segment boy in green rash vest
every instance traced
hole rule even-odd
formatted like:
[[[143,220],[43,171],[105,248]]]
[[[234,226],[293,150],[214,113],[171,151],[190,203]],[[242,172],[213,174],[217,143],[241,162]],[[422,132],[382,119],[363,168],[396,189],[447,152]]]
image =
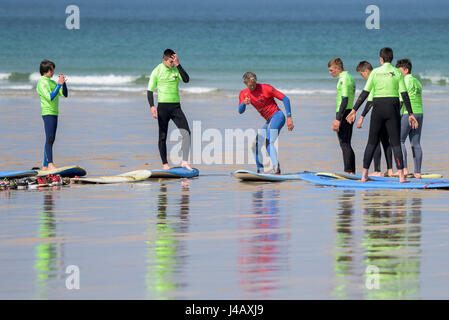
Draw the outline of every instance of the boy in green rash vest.
[[[151,109],[152,116],[158,120],[159,132],[159,139],[158,146],[164,170],[169,170],[170,166],[168,165],[166,141],[169,121],[172,120],[180,131],[182,136],[182,162],[181,166],[189,170],[193,171],[188,162],[190,147],[190,129],[186,118],[181,108],[178,85],[181,78],[184,83],[189,82],[189,77],[187,73],[180,64],[177,54],[172,49],[166,49],[163,54],[163,61],[152,71],[148,86],[147,96]],[[155,107],[153,93],[156,86],[158,91],[158,108]]]
[[[46,141],[44,149],[44,158],[42,170],[52,170],[56,168],[53,162],[53,155],[52,148],[55,140],[56,134],[59,110],[58,107],[59,103],[58,96],[68,97],[68,92],[66,84],[66,79],[64,74],[59,75],[58,83],[50,79],[54,75],[55,65],[52,61],[47,60],[43,60],[40,65],[40,72],[41,76],[37,84],[36,90],[40,98],[42,112],[41,113],[44,123],[44,127],[46,135]]]
[[[406,181],[403,170],[404,166],[402,152],[400,142],[400,107],[399,96],[402,96],[409,115],[409,122],[411,127],[416,129],[418,125],[417,121],[413,114],[409,97],[405,85],[403,76],[400,70],[391,65],[393,58],[393,50],[388,47],[380,49],[379,56],[381,67],[376,68],[371,72],[364,88],[356,102],[353,109],[346,118],[349,123],[354,123],[356,116],[356,112],[369,95],[373,90],[373,103],[374,107],[371,116],[369,138],[365,149],[363,163],[362,182],[368,181],[368,172],[376,148],[379,142],[383,126],[386,126],[399,175],[399,181],[402,183]]]
[[[353,123],[349,123],[346,118],[352,108],[355,94],[355,82],[352,76],[348,72],[344,70],[343,63],[341,59],[337,57],[329,61],[328,66],[329,72],[334,78],[338,77],[336,105],[336,120],[333,121],[332,126],[332,130],[336,131],[340,146],[343,154],[344,170],[346,174],[355,174],[356,170],[355,165],[355,154],[352,148],[351,143],[353,128]]]
[[[410,73],[412,69],[412,62],[408,59],[401,59],[397,61],[396,67],[403,73],[404,80],[410,100],[413,113],[418,123],[418,128],[416,129],[411,128],[408,121],[409,116],[402,104],[401,111],[401,146],[404,158],[404,176],[409,174],[407,163],[407,153],[405,145],[406,139],[408,135],[411,146],[414,160],[414,178],[421,179],[421,169],[423,153],[420,143],[423,120],[422,91],[422,86],[418,79],[417,79]],[[403,101],[401,98],[401,102],[403,105]]]
[[[387,165],[387,171],[386,176],[393,176],[392,161],[392,151],[390,146],[388,134],[385,127],[383,127],[380,139],[382,145],[384,150],[384,153]],[[378,144],[375,151],[374,156],[374,171],[370,176],[385,176],[381,171],[381,151],[380,144]],[[360,61],[355,70],[366,80],[367,80],[373,69],[372,65],[367,61]],[[371,91],[368,97],[364,110],[357,123],[357,128],[361,130],[364,119],[371,109],[373,105],[373,92]]]

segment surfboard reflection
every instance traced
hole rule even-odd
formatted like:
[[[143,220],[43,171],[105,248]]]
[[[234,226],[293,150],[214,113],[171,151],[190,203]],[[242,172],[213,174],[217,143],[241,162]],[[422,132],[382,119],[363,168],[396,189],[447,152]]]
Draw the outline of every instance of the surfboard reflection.
[[[177,185],[169,184],[161,184],[158,196],[156,213],[157,219],[156,223],[151,225],[150,233],[156,235],[155,242],[147,241],[148,250],[146,280],[147,290],[147,298],[152,299],[173,299],[177,288],[185,286],[187,281],[180,276],[181,270],[185,263],[186,254],[185,241],[178,241],[176,234],[188,232],[190,193],[189,195],[190,181],[181,181],[181,193],[179,197],[176,195],[177,200],[169,200],[169,188],[175,189]]]
[[[279,274],[281,270],[285,268],[287,257],[288,256],[286,252],[288,235],[275,231],[280,228],[281,223],[279,213],[280,189],[264,189],[264,186],[260,186],[258,190],[252,193],[251,211],[254,216],[248,219],[238,219],[243,222],[239,224],[239,229],[245,229],[255,230],[257,235],[247,238],[243,238],[239,240],[238,270],[240,277],[239,283],[242,287],[244,293],[248,293],[253,298],[255,293],[260,294],[260,298],[265,299],[270,298],[270,294],[273,290],[278,289],[279,283]]]

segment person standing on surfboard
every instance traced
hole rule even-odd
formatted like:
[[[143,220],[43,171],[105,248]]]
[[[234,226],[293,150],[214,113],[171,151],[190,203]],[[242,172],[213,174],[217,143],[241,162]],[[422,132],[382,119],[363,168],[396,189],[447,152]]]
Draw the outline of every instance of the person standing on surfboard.
[[[343,156],[344,168],[345,173],[350,174],[355,174],[356,170],[355,159],[355,154],[351,145],[352,134],[353,132],[353,124],[346,121],[346,117],[352,109],[355,93],[355,82],[352,76],[348,72],[344,70],[343,61],[337,57],[328,62],[328,66],[329,72],[334,78],[338,77],[336,105],[336,118],[332,124],[332,130],[336,131]]]
[[[290,132],[294,127],[291,114],[290,102],[289,98],[268,84],[258,84],[256,75],[252,72],[246,72],[243,76],[243,81],[247,88],[241,91],[239,95],[239,106],[238,110],[240,114],[244,113],[246,109],[246,105],[252,104],[266,121],[264,127],[260,130],[253,147],[257,166],[257,172],[261,173],[264,167],[260,160],[262,143],[265,141],[268,153],[271,159],[273,167],[269,173],[280,174],[281,171],[277,156],[277,152],[274,145],[281,129],[284,125],[286,120],[284,114],[277,105],[274,98],[282,100],[287,114],[287,127]]]
[[[164,171],[170,169],[167,159],[167,150],[166,143],[169,121],[172,120],[180,131],[182,136],[182,162],[181,166],[189,170],[193,171],[188,162],[190,147],[190,129],[186,118],[181,108],[178,85],[181,78],[184,83],[189,83],[189,76],[179,63],[179,59],[176,53],[170,49],[166,49],[163,54],[163,61],[152,71],[148,85],[147,96],[153,118],[158,119],[159,133],[159,140],[158,145]],[[156,87],[158,91],[158,106],[156,110],[153,93]]]
[[[383,127],[380,139],[384,149],[384,153],[387,164],[387,176],[393,176],[392,161],[392,153],[389,141],[389,137],[385,127]],[[367,80],[369,76],[373,69],[372,65],[367,61],[360,61],[355,70],[366,80]],[[381,171],[381,153],[380,142],[375,150],[374,157],[374,172],[371,176],[384,176]],[[361,129],[364,119],[371,109],[373,105],[373,95],[371,91],[366,104],[364,110],[357,123],[357,128]]]
[[[58,109],[59,102],[58,98],[59,96],[68,97],[68,90],[66,84],[66,79],[64,74],[60,74],[57,83],[50,78],[54,76],[55,64],[51,61],[47,60],[43,60],[40,65],[40,72],[41,76],[37,84],[36,90],[40,98],[42,112],[41,113],[43,119],[46,138],[44,150],[44,158],[42,170],[44,171],[48,170],[52,170],[56,168],[53,162],[53,155],[52,148],[55,140],[56,134],[59,110]]]
[[[376,148],[379,142],[383,125],[387,130],[394,157],[398,170],[400,183],[407,182],[403,172],[404,164],[400,141],[400,121],[401,121],[399,96],[402,96],[407,111],[409,115],[408,121],[411,128],[418,129],[418,123],[413,114],[412,108],[402,72],[391,65],[393,58],[393,50],[388,47],[383,47],[379,53],[379,59],[381,66],[373,70],[369,76],[364,88],[356,102],[353,109],[346,119],[349,123],[353,123],[356,117],[356,113],[371,91],[373,91],[373,102],[374,108],[371,116],[369,136],[364,155],[363,164],[362,182],[368,181],[368,172]]]
[[[410,73],[412,69],[412,62],[408,59],[401,59],[397,61],[396,67],[403,73],[404,80],[410,100],[413,113],[418,123],[418,129],[413,129],[409,124],[409,116],[403,105],[401,109],[401,147],[404,159],[404,174],[406,177],[409,173],[407,163],[407,153],[405,145],[406,139],[408,135],[411,146],[414,162],[414,178],[421,179],[421,169],[423,154],[420,142],[423,122],[422,88],[422,86],[418,79],[416,78]],[[400,103],[403,104],[402,98]]]

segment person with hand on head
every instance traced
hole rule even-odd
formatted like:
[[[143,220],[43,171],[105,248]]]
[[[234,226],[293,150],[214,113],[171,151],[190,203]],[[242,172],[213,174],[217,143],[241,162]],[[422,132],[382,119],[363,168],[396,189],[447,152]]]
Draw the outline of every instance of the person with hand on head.
[[[355,93],[355,82],[352,76],[348,72],[344,70],[343,61],[337,57],[329,61],[328,66],[329,72],[334,78],[338,78],[337,87],[336,110],[336,118],[332,123],[332,130],[336,131],[340,146],[343,154],[344,170],[346,174],[355,174],[356,170],[355,159],[355,154],[351,145],[351,142],[353,130],[353,124],[346,121],[346,117],[352,109]]]
[[[387,165],[387,176],[393,176],[392,163],[392,153],[387,132],[385,126],[382,129],[382,131],[380,139],[382,144]],[[381,171],[381,153],[380,142],[376,148],[374,155],[374,173],[371,174],[371,176],[385,176]],[[373,69],[372,65],[367,61],[360,61],[355,70],[366,80],[367,80],[369,76]],[[373,104],[373,95],[370,91],[364,110],[357,123],[357,128],[361,129],[364,119],[371,109]]]
[[[413,114],[409,97],[405,85],[403,76],[400,70],[392,66],[393,56],[393,49],[386,47],[380,50],[379,54],[381,67],[375,68],[369,76],[366,84],[355,104],[353,109],[345,119],[352,124],[355,120],[357,111],[369,95],[373,90],[373,111],[371,115],[369,138],[365,150],[363,164],[362,182],[368,181],[368,171],[376,148],[379,142],[383,126],[385,126],[389,137],[399,175],[399,181],[402,183],[407,181],[404,175],[403,168],[403,157],[400,142],[400,107],[399,96],[401,96],[405,104],[409,117],[409,122],[411,127],[417,129],[418,123]]]
[[[36,90],[40,98],[41,108],[41,113],[44,124],[44,128],[46,136],[44,150],[43,171],[52,170],[56,168],[53,161],[53,145],[55,140],[59,113],[59,96],[68,97],[68,91],[66,83],[66,78],[64,74],[59,74],[58,81],[57,83],[50,79],[54,76],[55,65],[52,61],[44,60],[40,64],[40,72],[41,76],[36,86]]]
[[[252,72],[246,72],[243,76],[243,81],[247,88],[241,91],[239,95],[239,105],[238,110],[240,114],[244,113],[246,109],[246,105],[252,104],[266,121],[266,123],[256,136],[256,140],[253,146],[258,173],[263,172],[264,166],[261,160],[261,148],[264,141],[273,166],[271,171],[266,173],[277,174],[281,173],[277,152],[275,147],[275,143],[280,131],[287,120],[287,130],[292,131],[294,127],[291,112],[290,99],[270,85],[257,83],[257,76]],[[287,116],[286,121],[284,114],[277,105],[274,98],[283,101]]]
[[[190,136],[190,131],[187,119],[181,108],[178,85],[181,79],[184,83],[189,83],[189,77],[187,73],[180,64],[178,56],[172,49],[166,49],[163,54],[162,62],[152,71],[148,86],[147,96],[153,118],[158,119],[159,133],[159,140],[158,145],[162,163],[162,167],[165,171],[170,169],[167,158],[167,148],[166,143],[169,121],[172,120],[180,131],[182,136],[182,162],[181,166],[189,170],[193,171],[188,162],[191,141]],[[158,105],[156,110],[154,101],[154,97],[153,93],[156,87],[158,91]]]

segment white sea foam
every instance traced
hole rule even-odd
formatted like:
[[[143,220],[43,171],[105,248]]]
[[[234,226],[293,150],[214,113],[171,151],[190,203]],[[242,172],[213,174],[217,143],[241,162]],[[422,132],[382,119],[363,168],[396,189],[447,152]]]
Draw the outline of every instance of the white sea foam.
[[[130,84],[134,82],[139,76],[127,75],[116,75],[112,74],[106,75],[83,75],[85,76],[67,74],[67,84],[97,85],[111,85]],[[32,73],[29,78],[31,82],[37,82],[40,77],[40,73]],[[59,76],[56,73],[52,80],[57,81]]]
[[[9,76],[10,78],[11,73],[0,73],[0,80],[8,80]]]
[[[33,87],[30,83],[30,85],[2,85],[0,86],[0,90],[29,90],[33,89]]]
[[[218,91],[218,88],[202,87],[190,87],[188,88],[182,88],[179,90],[186,93],[195,94],[200,94],[209,93],[213,92]]]
[[[336,91],[334,90],[318,89],[308,89],[310,90],[302,89],[281,89],[280,87],[279,91],[287,95],[315,95],[319,94],[324,95],[331,95],[336,94]]]
[[[130,87],[110,86],[94,86],[90,87],[84,86],[73,86],[69,88],[71,89],[69,90],[78,91],[87,91],[91,92],[100,91],[110,91],[129,92],[145,92],[145,89],[141,87]]]

